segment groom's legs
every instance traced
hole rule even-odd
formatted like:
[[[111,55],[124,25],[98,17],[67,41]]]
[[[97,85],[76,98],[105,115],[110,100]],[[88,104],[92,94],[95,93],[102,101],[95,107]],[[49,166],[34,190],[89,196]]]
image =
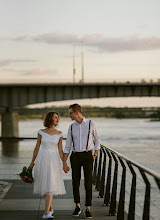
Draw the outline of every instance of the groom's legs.
[[[81,174],[81,170],[80,157],[79,153],[72,153],[70,159],[72,171],[72,184],[73,188],[74,202],[77,204],[81,203],[80,202],[80,194],[79,190],[80,184]]]
[[[93,158],[91,150],[90,152],[86,152],[84,155],[83,162],[84,178],[84,181],[86,193],[86,201],[85,206],[90,207],[92,202],[92,176],[93,162]]]

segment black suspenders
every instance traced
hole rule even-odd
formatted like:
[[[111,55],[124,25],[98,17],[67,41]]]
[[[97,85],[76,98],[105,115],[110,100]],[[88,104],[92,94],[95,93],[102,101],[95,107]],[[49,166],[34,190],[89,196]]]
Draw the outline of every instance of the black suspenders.
[[[89,120],[89,125],[88,136],[87,140],[86,151],[88,151],[88,145],[90,132],[90,128],[91,120]]]
[[[73,144],[73,151],[75,152],[74,140],[73,137],[72,128],[73,124],[71,124],[71,136]]]
[[[89,125],[88,136],[87,140],[86,151],[88,151],[88,145],[90,132],[90,128],[91,120],[89,120]],[[73,124],[71,124],[71,136],[73,144],[73,150],[75,153],[75,149],[73,135],[72,128]]]

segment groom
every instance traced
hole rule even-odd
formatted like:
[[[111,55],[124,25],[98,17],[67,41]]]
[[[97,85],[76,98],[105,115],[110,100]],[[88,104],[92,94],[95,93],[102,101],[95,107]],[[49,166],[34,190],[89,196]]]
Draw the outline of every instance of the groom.
[[[63,167],[64,172],[68,172],[69,168],[66,162],[71,149],[72,151],[70,158],[71,165],[72,171],[72,182],[73,188],[74,202],[76,203],[76,207],[73,213],[73,216],[79,216],[81,212],[80,203],[80,194],[79,190],[81,175],[81,167],[83,167],[84,173],[84,177],[86,196],[85,206],[87,207],[85,212],[86,218],[92,218],[91,214],[90,209],[92,198],[92,172],[93,162],[97,156],[98,152],[100,148],[100,138],[97,131],[95,124],[92,120],[86,119],[82,114],[82,110],[81,106],[77,104],[69,105],[69,113],[72,120],[76,121],[72,124],[71,124],[68,130],[68,136],[67,134],[66,144],[64,152]],[[95,149],[93,156],[92,154],[92,150]],[[93,143],[94,140],[95,146]]]

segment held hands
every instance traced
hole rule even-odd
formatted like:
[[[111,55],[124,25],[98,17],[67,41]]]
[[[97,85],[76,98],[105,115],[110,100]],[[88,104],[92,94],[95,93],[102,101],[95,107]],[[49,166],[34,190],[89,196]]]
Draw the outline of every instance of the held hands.
[[[97,157],[98,156],[94,154],[93,157],[93,161],[95,161],[95,160]]]
[[[69,173],[67,172],[71,169],[70,168],[66,163],[63,163],[63,169],[65,173]]]

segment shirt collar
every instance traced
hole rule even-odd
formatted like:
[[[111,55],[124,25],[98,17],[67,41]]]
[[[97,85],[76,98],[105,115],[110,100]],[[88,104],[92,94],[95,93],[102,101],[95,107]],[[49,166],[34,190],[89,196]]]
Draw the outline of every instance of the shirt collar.
[[[83,119],[81,125],[84,121],[85,124],[86,122],[87,121],[85,117],[83,115]],[[80,124],[76,121],[75,122],[76,124]]]

